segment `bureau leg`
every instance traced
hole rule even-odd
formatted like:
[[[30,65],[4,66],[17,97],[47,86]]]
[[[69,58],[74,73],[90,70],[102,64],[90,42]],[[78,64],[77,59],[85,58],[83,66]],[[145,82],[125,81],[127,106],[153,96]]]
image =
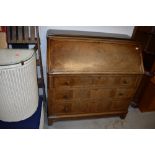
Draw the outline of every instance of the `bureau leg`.
[[[124,114],[120,115],[121,120],[122,119],[125,119],[127,114]]]

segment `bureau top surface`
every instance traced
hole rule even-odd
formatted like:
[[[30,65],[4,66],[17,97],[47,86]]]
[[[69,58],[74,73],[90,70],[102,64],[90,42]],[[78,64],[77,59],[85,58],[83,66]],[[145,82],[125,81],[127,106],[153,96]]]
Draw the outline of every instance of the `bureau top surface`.
[[[105,37],[120,38],[126,39],[130,39],[130,36],[122,34],[110,33],[99,32],[85,31],[66,30],[62,30],[50,29],[52,30],[48,30],[47,35],[48,36],[76,36],[87,37],[85,36],[92,37],[101,38]]]
[[[54,35],[52,36],[48,36],[48,52],[47,56],[48,66],[48,73],[51,74],[89,74],[93,73],[100,74],[142,74],[144,73],[141,50],[140,46],[136,43],[131,41],[114,39],[109,39],[86,37],[69,36],[65,35],[61,36]]]

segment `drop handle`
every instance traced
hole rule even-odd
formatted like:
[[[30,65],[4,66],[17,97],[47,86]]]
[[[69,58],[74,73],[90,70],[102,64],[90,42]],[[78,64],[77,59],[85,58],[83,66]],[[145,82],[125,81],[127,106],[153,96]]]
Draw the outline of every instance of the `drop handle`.
[[[65,84],[68,85],[71,83],[68,81],[66,81]]]
[[[125,80],[123,80],[123,84],[127,84],[128,82]]]
[[[119,93],[119,96],[123,96],[123,93]]]

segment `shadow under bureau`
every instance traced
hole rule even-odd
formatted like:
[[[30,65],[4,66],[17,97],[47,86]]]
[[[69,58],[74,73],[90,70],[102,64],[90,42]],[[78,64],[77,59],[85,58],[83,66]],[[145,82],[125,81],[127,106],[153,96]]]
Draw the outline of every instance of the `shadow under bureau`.
[[[140,46],[136,43],[131,41],[126,40],[112,39],[107,39],[88,36],[87,37],[70,35],[52,34],[54,35],[48,35],[48,42],[47,61],[48,71],[47,75],[48,81],[48,121],[49,125],[58,120],[73,119],[97,117],[110,116],[119,116],[124,119],[127,113],[129,105],[137,89],[142,77],[144,73],[143,65]]]

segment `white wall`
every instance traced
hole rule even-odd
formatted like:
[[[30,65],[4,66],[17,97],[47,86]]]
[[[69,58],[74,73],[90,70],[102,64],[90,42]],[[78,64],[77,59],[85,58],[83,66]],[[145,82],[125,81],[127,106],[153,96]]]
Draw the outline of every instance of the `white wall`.
[[[46,49],[47,45],[46,36],[47,30],[51,29],[55,29],[72,30],[89,31],[98,32],[108,33],[119,34],[126,35],[130,37],[132,36],[133,31],[134,27],[132,26],[42,26],[40,27],[39,27],[41,43],[42,56],[44,72],[45,82],[45,86],[46,84]]]

